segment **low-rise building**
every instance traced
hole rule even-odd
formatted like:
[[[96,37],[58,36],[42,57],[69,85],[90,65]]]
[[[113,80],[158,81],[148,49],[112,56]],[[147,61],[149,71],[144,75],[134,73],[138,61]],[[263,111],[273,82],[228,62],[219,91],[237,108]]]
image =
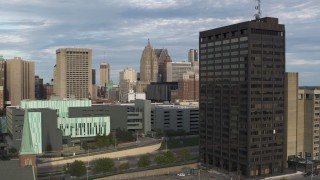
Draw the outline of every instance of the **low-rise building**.
[[[7,108],[7,114],[8,130],[13,142],[13,147],[19,149],[21,144],[21,139],[25,113],[25,110],[32,114],[31,112],[39,112],[36,117],[32,117],[32,121],[37,119],[41,124],[39,131],[42,135],[42,149],[48,149],[48,144],[51,144],[49,149],[55,150],[61,149],[61,144],[54,145],[54,143],[62,141],[62,136],[69,145],[72,139],[85,138],[92,138],[99,134],[102,135],[109,135],[110,131],[110,117],[105,113],[97,113],[91,110],[91,101],[87,99],[81,99],[79,100],[53,100],[37,101],[23,100],[21,103],[21,107],[13,107]],[[56,133],[56,135],[51,135],[49,136],[54,139],[48,143],[46,141],[49,132]],[[59,128],[59,132],[54,131]],[[62,133],[59,136],[58,132]]]
[[[167,130],[172,130],[177,131],[182,130],[186,132],[186,133],[197,134],[199,133],[199,108],[196,106],[189,106],[173,105],[169,104],[171,105],[153,105],[151,112],[151,122],[152,130],[154,131],[158,129],[164,132]]]

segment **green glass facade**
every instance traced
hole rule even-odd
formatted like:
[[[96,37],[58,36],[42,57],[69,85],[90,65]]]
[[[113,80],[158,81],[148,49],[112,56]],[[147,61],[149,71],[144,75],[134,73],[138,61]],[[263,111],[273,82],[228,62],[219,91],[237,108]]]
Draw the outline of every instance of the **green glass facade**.
[[[56,109],[58,115],[57,128],[61,129],[64,136],[71,136],[71,138],[88,137],[93,137],[98,134],[103,135],[103,134],[107,135],[110,134],[110,116],[92,117],[70,117],[68,112],[69,108],[84,107],[91,107],[91,101],[87,99],[81,99],[79,100],[55,100],[35,101],[25,100],[21,101],[21,108],[25,109],[26,108],[30,109],[33,108],[45,108]]]

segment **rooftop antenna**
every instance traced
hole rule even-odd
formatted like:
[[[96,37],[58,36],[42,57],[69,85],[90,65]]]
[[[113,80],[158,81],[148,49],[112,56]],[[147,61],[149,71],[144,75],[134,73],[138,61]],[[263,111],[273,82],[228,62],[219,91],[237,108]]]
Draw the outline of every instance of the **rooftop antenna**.
[[[261,5],[260,7],[261,3],[261,0],[256,0],[257,4],[258,3],[255,7],[255,8],[257,11],[258,12],[254,15],[257,21],[258,20],[261,18]]]

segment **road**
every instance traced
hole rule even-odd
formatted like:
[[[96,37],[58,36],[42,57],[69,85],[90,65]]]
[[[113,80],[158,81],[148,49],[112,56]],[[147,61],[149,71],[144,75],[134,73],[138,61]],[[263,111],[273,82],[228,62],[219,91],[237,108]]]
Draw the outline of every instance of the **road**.
[[[129,163],[130,167],[134,169],[139,167],[138,166],[137,163],[140,157],[140,155],[138,156],[131,156],[119,158],[120,159],[116,158],[114,160],[116,168],[117,167],[121,164],[127,162]],[[66,165],[58,165],[56,166],[50,166],[42,167],[38,167],[38,174],[49,173],[62,171],[68,166]],[[197,156],[198,158],[198,146],[193,146],[195,147],[187,147],[188,150],[190,150],[192,157],[196,158]],[[150,154],[150,159],[152,162],[152,164],[156,164],[154,161],[154,157],[166,151],[167,150],[158,150],[160,151],[156,151]],[[180,148],[178,149],[173,149],[169,151],[171,151],[176,155],[184,148]],[[61,178],[64,176],[60,175],[55,175],[57,176],[52,175],[51,177],[45,178],[48,179],[57,178]],[[95,164],[95,161],[89,161],[89,166],[92,170]],[[150,143],[150,140],[146,141],[144,142],[146,143]],[[93,173],[89,171],[89,175],[91,175]],[[89,155],[93,155],[91,154],[86,154]],[[87,165],[87,162],[84,163]]]

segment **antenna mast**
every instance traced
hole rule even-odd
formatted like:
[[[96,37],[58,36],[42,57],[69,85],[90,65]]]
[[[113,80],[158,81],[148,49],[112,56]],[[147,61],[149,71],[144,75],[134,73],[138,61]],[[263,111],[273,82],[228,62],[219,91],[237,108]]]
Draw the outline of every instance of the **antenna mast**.
[[[261,0],[256,0],[257,4],[258,3],[255,7],[255,8],[257,11],[258,12],[254,15],[257,21],[258,20],[261,18],[261,8],[260,3],[261,5]]]

